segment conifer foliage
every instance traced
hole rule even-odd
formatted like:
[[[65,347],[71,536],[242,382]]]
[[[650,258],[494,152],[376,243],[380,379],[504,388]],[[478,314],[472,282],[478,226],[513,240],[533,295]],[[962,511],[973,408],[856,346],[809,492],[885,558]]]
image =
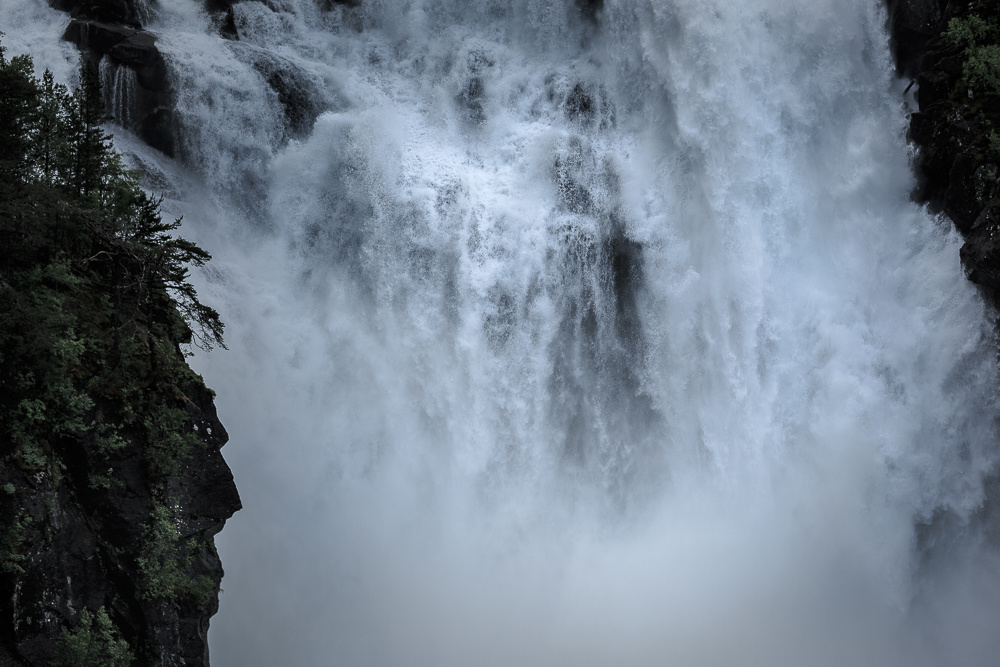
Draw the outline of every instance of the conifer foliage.
[[[69,431],[95,427],[88,420],[98,394],[129,395],[138,373],[186,368],[178,345],[192,342],[206,349],[223,344],[223,325],[216,311],[201,303],[189,279],[189,266],[201,266],[211,258],[207,251],[173,234],[181,221],[163,222],[158,201],[145,193],[115,151],[103,127],[107,120],[97,70],[86,59],[80,71],[80,86],[71,93],[46,71],[40,79],[34,76],[31,58],[21,55],[9,59],[0,44],[0,247],[0,377],[0,435],[10,435],[16,449],[38,449],[41,431],[61,432],[60,423],[70,424]]]
[[[123,359],[134,354],[136,346],[167,356],[180,343],[193,341],[206,348],[222,344],[223,325],[216,311],[200,302],[189,280],[189,265],[201,266],[211,258],[205,250],[172,234],[181,221],[163,222],[158,201],[148,196],[125,167],[102,127],[107,120],[97,70],[86,60],[80,70],[80,87],[71,93],[46,71],[40,80],[35,77],[29,56],[8,57],[0,45],[0,240],[6,251],[0,258],[0,309],[5,313],[0,329],[0,428],[19,433],[18,420],[3,416],[13,405],[23,404],[31,386],[46,382],[43,370],[27,373],[49,355],[62,372],[71,370],[54,360],[68,360],[98,352]],[[52,339],[52,354],[39,356],[37,347]],[[92,338],[80,339],[88,325],[93,327]],[[55,339],[73,340],[74,346],[56,345]],[[71,402],[81,407],[91,402],[83,397]],[[85,312],[78,309],[81,303],[89,304]]]
[[[49,202],[53,196],[76,214],[59,216],[66,233],[70,227],[86,227],[98,252],[87,261],[110,262],[119,304],[146,317],[152,316],[153,292],[166,290],[186,321],[195,327],[194,341],[202,347],[223,346],[223,326],[215,310],[202,305],[188,279],[188,265],[202,266],[211,256],[193,243],[171,235],[181,222],[164,223],[160,217],[159,202],[145,194],[123,164],[102,127],[107,121],[98,73],[90,61],[85,60],[80,72],[80,87],[71,94],[46,71],[40,81],[34,77],[31,59],[23,55],[7,60],[4,47],[0,44],[0,178],[3,182],[3,200],[7,208],[27,198],[39,199],[43,189]],[[17,241],[10,235],[40,240],[29,227],[38,220],[24,220],[22,211],[19,229],[12,219],[5,219],[2,231],[7,241]]]

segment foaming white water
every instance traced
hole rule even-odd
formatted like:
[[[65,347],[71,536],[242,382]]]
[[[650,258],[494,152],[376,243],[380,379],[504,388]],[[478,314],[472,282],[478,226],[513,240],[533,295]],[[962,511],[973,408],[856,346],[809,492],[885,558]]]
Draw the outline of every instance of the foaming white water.
[[[910,203],[901,87],[892,79],[882,11],[872,2],[606,1],[594,22],[573,3],[366,0],[359,9],[291,1],[236,5],[237,44],[220,39],[194,1],[161,6],[153,23],[176,84],[184,167],[132,148],[193,236],[217,256],[201,287],[225,315],[231,352],[198,357],[233,439],[226,451],[246,505],[218,539],[228,577],[211,638],[215,665],[607,665],[982,665],[996,655],[997,580],[982,522],[983,478],[996,467],[996,363],[988,312],[960,272],[957,235]]]
[[[60,82],[69,82],[75,79],[78,60],[77,50],[72,44],[61,42],[60,38],[69,22],[69,18],[65,13],[57,11],[40,2],[11,1],[0,4],[0,31],[4,32],[3,41],[8,57],[18,54],[27,53],[31,55],[39,75],[47,67]]]
[[[112,117],[124,128],[135,129],[137,120],[135,116],[136,110],[136,91],[138,84],[135,71],[127,66],[113,64],[105,57],[100,61],[99,70],[103,91]]]

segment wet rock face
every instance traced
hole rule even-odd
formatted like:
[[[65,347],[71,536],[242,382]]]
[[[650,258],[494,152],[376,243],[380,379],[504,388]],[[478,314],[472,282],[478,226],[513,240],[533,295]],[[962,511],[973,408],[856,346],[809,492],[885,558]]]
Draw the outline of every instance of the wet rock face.
[[[362,0],[320,0],[319,4],[323,9],[329,10],[338,5],[349,7],[358,7],[362,5]]]
[[[581,12],[586,19],[596,22],[604,4],[604,0],[577,0],[577,4]]]
[[[915,197],[947,215],[967,240],[960,254],[969,279],[991,290],[1000,289],[1000,253],[995,238],[998,231],[996,203],[1000,190],[1000,170],[995,149],[990,147],[990,132],[1000,121],[1000,93],[981,90],[974,91],[963,82],[966,54],[963,48],[945,35],[950,21],[956,18],[962,19],[971,13],[997,20],[997,6],[990,3],[949,0],[888,0],[892,41],[900,74],[916,82],[919,110],[910,116],[909,138],[920,148],[916,166],[920,184]]]
[[[953,221],[958,229],[967,237],[972,228],[997,190],[996,180],[997,165],[983,162],[983,156],[974,150],[967,150],[954,158],[948,180],[948,185],[944,193],[944,211]]]
[[[166,64],[156,45],[155,36],[140,29],[121,24],[112,24],[90,19],[73,19],[62,37],[76,45],[97,65],[107,68],[129,68],[135,76],[120,79],[130,83],[131,90],[116,90],[105,82],[105,94],[108,99],[125,96],[129,99],[127,117],[116,117],[117,121],[140,136],[146,143],[172,157],[174,153],[173,97],[169,84]]]
[[[170,85],[167,65],[156,44],[156,36],[141,28],[149,12],[145,0],[52,0],[53,7],[69,12],[72,19],[62,38],[77,45],[83,54],[100,68],[110,115],[122,126],[135,133],[147,144],[174,158],[176,148],[175,97]],[[290,61],[250,45],[233,44],[236,54],[260,72],[276,95],[284,111],[287,139],[309,133],[315,120],[330,104],[310,76]],[[215,15],[218,31],[224,37],[239,43],[238,0],[205,0],[206,10]],[[361,3],[350,0],[337,0],[334,4],[356,6]]]
[[[962,261],[968,272],[970,280],[994,290],[1000,290],[1000,218],[990,210],[986,210],[977,219],[970,231],[967,242],[960,251]]]
[[[919,71],[921,61],[926,50],[927,42],[938,33],[938,25],[941,19],[941,10],[938,0],[887,0],[887,6],[893,45],[896,55],[898,69],[903,76],[915,76]]]
[[[217,417],[210,392],[200,385],[187,388],[189,428],[198,434],[203,446],[194,448],[175,474],[164,479],[151,476],[142,451],[149,445],[136,439],[111,458],[110,485],[94,485],[84,472],[92,467],[86,459],[94,449],[93,443],[79,442],[61,452],[62,465],[55,469],[8,468],[0,472],[0,517],[5,525],[19,526],[17,559],[5,564],[5,575],[0,580],[4,602],[0,624],[0,665],[46,666],[56,657],[62,628],[78,624],[82,610],[104,608],[132,647],[146,647],[136,655],[136,665],[169,665],[208,666],[207,630],[210,617],[218,610],[217,591],[197,603],[192,598],[157,599],[143,593],[139,561],[149,541],[148,526],[152,508],[168,499],[180,542],[195,546],[183,564],[183,575],[207,582],[216,591],[224,574],[212,539],[241,505],[232,475],[219,450],[229,437]]]
[[[259,48],[243,43],[234,43],[230,47],[237,57],[251,66],[261,74],[276,96],[282,108],[285,122],[285,134],[287,138],[300,137],[310,132],[319,114],[326,110],[328,106],[320,87],[308,74],[291,61]]]
[[[51,3],[54,8],[68,12],[72,18],[99,21],[105,23],[120,24],[140,29],[149,19],[145,4],[133,0],[53,0]]]

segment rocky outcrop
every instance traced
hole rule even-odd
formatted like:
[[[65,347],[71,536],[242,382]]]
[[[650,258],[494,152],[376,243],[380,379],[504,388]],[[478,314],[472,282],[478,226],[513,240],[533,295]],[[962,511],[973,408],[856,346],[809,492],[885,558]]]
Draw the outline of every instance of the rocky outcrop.
[[[1000,141],[994,140],[993,128],[1000,128],[1000,96],[994,81],[970,81],[968,60],[978,57],[975,47],[998,43],[1000,36],[1000,4],[993,0],[974,2],[951,0],[887,0],[893,47],[899,74],[912,80],[919,109],[910,116],[909,138],[919,149],[915,166],[918,177],[917,200],[948,216],[965,239],[959,254],[968,279],[981,287],[983,296],[1000,306],[1000,187],[997,165],[1000,161]],[[984,502],[969,518],[963,518],[948,510],[939,508],[930,519],[916,523],[916,544],[922,563],[928,563],[943,551],[941,545],[954,545],[958,539],[973,539],[1000,546],[1000,474],[995,469],[983,481]],[[980,44],[963,43],[948,31],[952,21],[967,22],[971,16],[984,20],[987,28],[975,35]]]
[[[902,76],[915,76],[919,71],[922,58],[926,50],[927,42],[940,33],[941,11],[939,0],[887,0],[887,6],[890,18],[890,33],[898,67]]]
[[[184,362],[183,345],[199,339],[187,324],[213,322],[214,341],[221,345],[221,324],[216,313],[195,300],[186,320],[168,289],[188,289],[182,266],[208,254],[170,234],[176,225],[162,223],[157,205],[122,176],[123,167],[98,131],[103,121],[95,71],[87,65],[80,70],[81,84],[75,96],[63,98],[55,127],[42,125],[40,83],[26,74],[5,70],[13,89],[26,91],[16,109],[22,116],[1,129],[11,136],[19,126],[33,129],[20,137],[20,155],[4,154],[6,170],[0,181],[0,235],[3,239],[0,269],[0,551],[0,667],[208,667],[208,623],[216,611],[223,572],[213,539],[241,504],[231,473],[220,452],[228,437],[217,417],[212,393]],[[167,153],[172,149],[171,99],[166,66],[153,35],[131,20],[138,4],[78,3],[65,34],[98,67],[118,120]],[[40,180],[35,144],[51,137],[62,137],[69,147],[48,152],[45,159],[76,165],[72,182],[56,167],[48,183]],[[114,208],[92,194],[114,182]],[[182,283],[171,283],[163,267],[177,266]],[[90,162],[69,163],[78,154],[91,156]]]
[[[217,591],[224,572],[212,540],[241,504],[231,473],[219,450],[229,437],[217,417],[210,391],[199,383],[191,383],[185,393],[188,421],[180,430],[197,434],[202,446],[193,448],[174,474],[162,477],[150,472],[148,452],[151,444],[137,437],[110,457],[105,483],[96,483],[92,471],[98,458],[95,443],[81,441],[58,452],[61,465],[40,468],[26,461],[0,471],[0,524],[11,527],[2,540],[18,545],[16,551],[4,552],[3,617],[0,628],[0,665],[46,666],[56,657],[65,624],[78,625],[83,610],[104,608],[131,647],[142,647],[135,664],[208,667],[207,632],[210,618],[218,609]],[[174,550],[184,577],[201,585],[179,595],[165,596],[148,581],[164,552],[159,540]],[[150,517],[166,502],[170,512],[168,536],[157,534]]]
[[[76,44],[101,70],[108,106],[116,121],[141,137],[146,143],[170,156],[174,156],[174,98],[170,88],[166,64],[156,45],[156,37],[138,27],[123,23],[113,24],[90,18],[74,18],[64,33],[64,39]],[[130,16],[132,11],[123,11],[120,16]],[[91,16],[82,11],[77,16]]]
[[[144,142],[174,158],[176,144],[175,97],[171,87],[166,63],[156,44],[156,36],[141,27],[148,21],[150,12],[141,0],[53,0],[53,6],[68,12],[73,19],[62,37],[75,45],[100,68],[109,113],[119,124],[138,135]],[[328,105],[319,101],[323,99],[320,89],[308,75],[288,60],[250,45],[234,45],[236,55],[258,70],[275,93],[284,110],[287,137],[300,136],[310,130],[316,118]],[[240,3],[233,0],[205,0],[206,10],[215,17],[216,26],[222,36],[237,42],[240,38],[234,7]],[[337,4],[356,6],[355,0],[332,0]]]
[[[105,92],[110,113],[118,123],[140,136],[146,143],[170,156],[174,156],[174,101],[164,60],[156,45],[156,37],[142,29],[152,17],[151,4],[146,0],[51,0],[52,6],[68,13],[72,19],[62,38],[77,45],[83,54],[101,68],[105,76]]]
[[[151,5],[144,0],[51,0],[53,6],[69,13],[72,19],[62,38],[75,44],[100,69],[109,113],[117,123],[138,135],[144,142],[171,157],[175,156],[178,129],[175,118],[175,94],[171,87],[167,65],[156,43],[156,36],[142,28],[151,18]],[[259,72],[276,95],[284,113],[286,139],[309,133],[317,116],[331,105],[316,82],[305,72],[289,60],[249,44],[240,44],[238,0],[204,0],[204,5],[220,35],[235,42],[233,48],[236,55]],[[360,6],[360,0],[327,0],[327,8],[337,5],[352,7]],[[265,2],[265,6],[274,11],[283,11],[279,3]]]
[[[889,17],[894,52],[900,74],[914,81],[919,110],[911,115],[909,137],[920,149],[916,166],[919,179],[917,199],[928,203],[932,210],[945,212],[966,239],[961,255],[969,279],[993,291],[1000,288],[1000,253],[997,246],[1000,230],[1000,151],[994,129],[1000,127],[1000,95],[994,87],[969,82],[966,64],[974,54],[969,46],[946,34],[951,20],[966,21],[971,15],[980,18],[996,28],[1000,10],[995,3],[951,0],[888,0]],[[994,32],[978,39],[985,40],[996,39]]]
[[[150,16],[149,5],[143,0],[52,0],[51,4],[54,8],[67,12],[73,19],[92,20],[112,24],[119,24],[132,27],[137,29],[148,23]]]

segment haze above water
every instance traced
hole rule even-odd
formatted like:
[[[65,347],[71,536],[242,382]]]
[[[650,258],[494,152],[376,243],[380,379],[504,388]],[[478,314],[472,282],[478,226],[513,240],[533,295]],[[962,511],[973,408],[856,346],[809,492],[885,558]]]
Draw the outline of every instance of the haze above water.
[[[169,160],[115,127],[115,134],[171,215],[185,215],[184,232],[216,256],[197,284],[226,320],[229,350],[196,356],[233,440],[225,449],[246,506],[217,539],[227,573],[220,613],[212,620],[212,661],[215,666],[716,665],[988,665],[1000,654],[997,528],[983,481],[997,467],[997,366],[991,311],[961,274],[956,232],[912,203],[903,82],[894,79],[882,6],[872,0],[606,0],[600,12],[565,0],[366,0],[358,8],[290,0],[235,5],[238,42],[224,40],[195,0],[155,4],[153,23],[178,96],[180,161]],[[35,0],[8,0],[0,9],[6,45],[71,80],[78,56],[58,38],[69,18]]]

